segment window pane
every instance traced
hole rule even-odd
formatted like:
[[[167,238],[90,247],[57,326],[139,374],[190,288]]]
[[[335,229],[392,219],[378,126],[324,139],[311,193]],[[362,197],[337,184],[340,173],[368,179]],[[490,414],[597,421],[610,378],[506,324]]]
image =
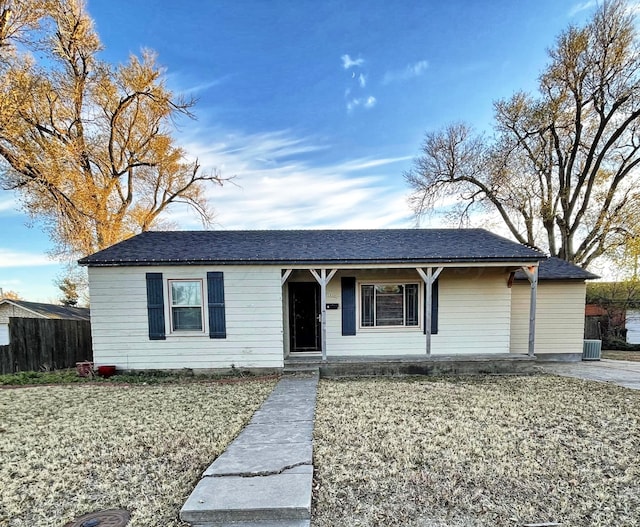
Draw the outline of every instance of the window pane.
[[[173,307],[172,312],[173,330],[195,331],[202,331],[202,323],[201,308],[197,307]]]
[[[374,287],[371,285],[362,285],[361,288],[362,310],[361,317],[361,325],[364,327],[369,327],[374,326],[374,311],[373,307],[374,295]]]
[[[201,299],[201,282],[197,281],[177,281],[171,283],[172,305],[177,306],[177,305],[184,306],[199,306],[202,304]]]
[[[402,326],[404,323],[403,303],[404,304],[403,285],[382,285],[376,287],[375,295],[376,321],[376,326]]]
[[[405,324],[408,326],[419,326],[418,309],[418,284],[407,284],[405,287],[406,296],[405,303],[405,313],[406,319]]]

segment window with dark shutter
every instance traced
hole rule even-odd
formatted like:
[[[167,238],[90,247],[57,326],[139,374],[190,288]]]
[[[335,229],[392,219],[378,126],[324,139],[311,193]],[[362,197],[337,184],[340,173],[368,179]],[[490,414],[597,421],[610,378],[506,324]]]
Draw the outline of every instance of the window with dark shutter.
[[[225,302],[224,297],[224,278],[222,272],[207,272],[208,311],[209,319],[209,334],[210,338],[222,339],[226,338]]]
[[[382,284],[361,284],[360,288],[361,302],[361,317],[360,324],[362,328],[373,327],[388,327],[392,326],[407,327],[419,327],[419,285],[414,283],[402,284],[390,283]]]
[[[162,273],[146,273],[147,301],[149,339],[154,340],[165,340],[165,335],[164,303],[163,292],[163,282]]]
[[[169,288],[169,299],[171,327],[171,332],[203,332],[203,326],[202,285],[202,280],[190,280],[180,279],[178,280],[168,280]]]

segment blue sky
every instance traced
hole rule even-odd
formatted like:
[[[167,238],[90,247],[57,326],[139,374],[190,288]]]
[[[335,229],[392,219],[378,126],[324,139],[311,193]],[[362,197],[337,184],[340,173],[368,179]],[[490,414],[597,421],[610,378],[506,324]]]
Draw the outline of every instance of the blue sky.
[[[177,2],[150,0],[88,0],[88,7],[104,45],[103,59],[116,64],[146,47],[155,50],[166,71],[167,83],[174,91],[197,97],[196,121],[182,121],[176,137],[192,157],[197,157],[205,169],[219,168],[223,176],[235,176],[233,183],[207,192],[216,213],[216,229],[309,228],[374,228],[414,226],[415,221],[407,204],[408,189],[401,176],[418,152],[424,134],[453,121],[468,121],[480,130],[490,128],[493,102],[518,90],[535,91],[537,77],[547,62],[546,49],[552,46],[558,33],[570,23],[582,23],[595,7],[594,1],[530,0],[365,1],[361,0],[184,0]],[[0,191],[0,288],[15,290],[28,300],[53,301],[60,295],[52,280],[62,272],[62,266],[47,256],[52,244],[39,224],[30,225],[12,192]],[[197,218],[187,210],[174,210],[168,218],[180,229],[200,229]],[[437,216],[422,226],[440,224]]]

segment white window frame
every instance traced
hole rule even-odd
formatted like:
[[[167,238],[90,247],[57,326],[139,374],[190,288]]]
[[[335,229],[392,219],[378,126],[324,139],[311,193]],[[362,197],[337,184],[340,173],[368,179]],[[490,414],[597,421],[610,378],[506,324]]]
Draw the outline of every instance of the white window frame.
[[[206,333],[206,325],[207,321],[205,315],[205,298],[206,290],[204,286],[204,280],[201,278],[169,278],[166,280],[167,284],[167,304],[169,328],[168,334],[177,336],[194,335],[202,335]],[[190,306],[181,305],[173,306],[172,284],[176,282],[198,282],[200,285],[200,299],[201,301],[199,305],[188,305]],[[173,307],[199,307],[201,316],[201,330],[186,330],[174,329],[173,318]]]
[[[423,305],[423,287],[419,280],[362,280],[356,282],[357,300],[357,318],[359,330],[380,332],[389,331],[422,331],[423,325],[423,314],[424,310]],[[362,302],[362,287],[367,285],[376,286],[403,286],[403,325],[365,326],[362,323],[362,313],[363,309]],[[418,301],[417,311],[418,313],[418,325],[406,326],[406,285],[417,285]],[[374,324],[375,322],[375,296],[374,298]]]

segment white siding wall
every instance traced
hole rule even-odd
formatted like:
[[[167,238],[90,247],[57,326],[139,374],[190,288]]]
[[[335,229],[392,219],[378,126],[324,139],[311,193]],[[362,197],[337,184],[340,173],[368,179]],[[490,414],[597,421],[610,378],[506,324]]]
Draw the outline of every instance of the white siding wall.
[[[582,353],[584,333],[585,302],[586,286],[584,282],[574,281],[569,282],[547,281],[542,281],[538,283],[536,316],[535,349],[535,354],[554,353]],[[529,281],[515,281],[512,290],[512,318],[511,353],[527,353],[528,349],[530,286]]]
[[[266,367],[283,367],[283,338],[282,293],[279,268],[263,266],[163,266],[159,267],[89,267],[89,277],[91,300],[91,314],[94,360],[96,364],[113,364],[122,369],[174,369],[185,368],[204,369],[237,367],[241,368]],[[165,315],[167,333],[166,340],[149,340],[147,315],[146,282],[145,276],[147,272],[163,273],[165,305],[168,297],[166,279],[202,279],[204,285],[205,325],[203,334],[194,336],[172,335],[169,331],[167,309]],[[206,275],[207,271],[222,271],[224,275],[225,305],[227,339],[209,339],[206,312]]]
[[[0,345],[6,345],[10,343],[9,332],[9,317],[34,318],[44,318],[32,312],[21,308],[12,304],[4,304],[0,306]]]
[[[626,338],[626,342],[630,344],[636,344],[640,343],[640,310],[630,309],[626,311],[625,320],[625,326],[627,330]]]
[[[26,310],[12,304],[4,304],[0,306],[0,323],[5,324],[9,324],[9,317],[32,318],[45,318],[28,310]]]
[[[508,353],[510,330],[510,290],[507,286],[508,273],[503,269],[479,268],[466,268],[458,269],[448,268],[443,271],[439,279],[439,313],[438,334],[432,336],[432,354],[451,354]],[[421,284],[421,303],[423,289],[421,280],[415,271],[388,270],[374,271],[361,270],[357,272],[341,271],[329,282],[327,303],[341,303],[340,276],[355,276],[357,280],[357,295],[358,313],[357,334],[353,336],[341,336],[341,309],[327,311],[328,330],[327,341],[327,356],[348,356],[409,354],[424,355],[426,351],[426,337],[423,332],[421,315],[420,328],[376,329],[359,327],[359,284],[364,281],[413,281]]]
[[[0,323],[0,346],[9,344],[10,343],[9,332],[9,326],[8,324]]]

